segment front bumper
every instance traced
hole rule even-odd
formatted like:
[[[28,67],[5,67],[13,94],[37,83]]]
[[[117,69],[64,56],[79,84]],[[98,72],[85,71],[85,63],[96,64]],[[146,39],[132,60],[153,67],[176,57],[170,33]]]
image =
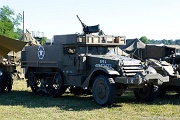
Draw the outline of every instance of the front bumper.
[[[148,84],[161,85],[165,82],[169,82],[169,76],[167,76],[165,77],[160,74],[156,73],[157,74],[148,74],[144,76],[136,77],[116,77],[115,80],[116,83],[120,83],[130,85],[143,85]]]

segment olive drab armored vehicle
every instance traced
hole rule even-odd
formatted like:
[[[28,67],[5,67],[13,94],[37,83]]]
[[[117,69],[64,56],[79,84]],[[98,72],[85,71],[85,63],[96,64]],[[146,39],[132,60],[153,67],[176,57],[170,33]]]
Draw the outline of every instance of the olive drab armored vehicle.
[[[169,77],[169,82],[165,83],[162,84],[164,85],[159,86],[159,95],[157,95],[161,98],[165,97],[166,93],[166,91],[176,91],[179,95],[180,93],[180,65],[180,46],[178,45],[160,45],[153,44],[149,45],[146,45],[145,49],[144,50],[145,53],[143,57],[146,59],[148,65],[149,65],[155,69],[159,74],[164,75],[168,75]]]
[[[82,22],[84,34],[78,34],[56,35],[54,37],[54,41],[53,45],[33,46],[29,46],[25,47],[25,51],[22,52],[22,67],[24,67],[26,72],[24,76],[28,79],[27,82],[27,86],[31,87],[32,90],[35,94],[46,95],[53,97],[61,96],[69,86],[85,89],[92,91],[93,97],[96,103],[103,106],[106,105],[112,105],[115,100],[117,95],[122,95],[126,89],[133,89],[135,92],[135,96],[140,100],[147,101],[152,101],[156,98],[157,94],[158,87],[156,86],[163,84],[163,82],[168,82],[168,77],[158,74],[154,68],[145,66],[147,67],[142,66],[141,61],[124,56],[123,52],[119,49],[118,45],[126,44],[126,40],[125,36],[103,35],[95,35],[91,34],[99,31],[99,25],[93,26],[86,26]]]
[[[166,93],[166,91],[176,91],[180,96],[180,80],[179,69],[179,65],[178,67],[174,66],[166,61],[161,61],[154,59],[148,59],[147,64],[148,64],[153,67],[156,71],[162,75],[168,75],[169,77],[169,82],[163,83],[163,85],[159,86],[159,92],[158,90],[159,95],[157,95],[161,98],[165,97]]]

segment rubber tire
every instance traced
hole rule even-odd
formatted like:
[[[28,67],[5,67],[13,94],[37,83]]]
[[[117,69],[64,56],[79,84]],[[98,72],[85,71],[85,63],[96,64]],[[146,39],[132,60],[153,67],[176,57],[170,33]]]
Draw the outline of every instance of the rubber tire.
[[[157,98],[158,94],[158,86],[154,85],[150,85],[146,86],[142,88],[138,88],[135,90],[134,91],[135,96],[138,101],[145,102],[152,102]],[[142,93],[142,92],[144,88],[145,92]]]
[[[102,106],[109,106],[113,104],[116,98],[116,90],[115,83],[113,79],[108,77],[109,76],[104,75],[100,75],[96,77],[93,83],[92,94],[93,92],[93,97],[96,103]],[[101,93],[104,92],[103,94]]]
[[[164,98],[166,94],[166,86],[164,85],[162,85],[158,87],[158,97],[160,98]]]

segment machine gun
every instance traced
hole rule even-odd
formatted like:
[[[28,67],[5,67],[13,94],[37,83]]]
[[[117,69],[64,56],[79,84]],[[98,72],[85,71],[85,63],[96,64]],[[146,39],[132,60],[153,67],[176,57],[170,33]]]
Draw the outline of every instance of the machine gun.
[[[87,26],[82,22],[78,16],[77,14],[77,17],[81,23],[82,25],[84,34],[87,34],[96,33],[100,31],[99,24],[97,25],[91,26]]]

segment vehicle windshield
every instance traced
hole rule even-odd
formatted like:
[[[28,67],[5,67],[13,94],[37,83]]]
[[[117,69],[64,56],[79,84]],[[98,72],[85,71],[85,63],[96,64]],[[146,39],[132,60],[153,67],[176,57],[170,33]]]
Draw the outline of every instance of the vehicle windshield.
[[[102,46],[88,46],[84,47],[79,47],[80,54],[89,54],[98,55],[113,54],[117,54],[115,48],[116,50],[116,47],[112,47]]]

